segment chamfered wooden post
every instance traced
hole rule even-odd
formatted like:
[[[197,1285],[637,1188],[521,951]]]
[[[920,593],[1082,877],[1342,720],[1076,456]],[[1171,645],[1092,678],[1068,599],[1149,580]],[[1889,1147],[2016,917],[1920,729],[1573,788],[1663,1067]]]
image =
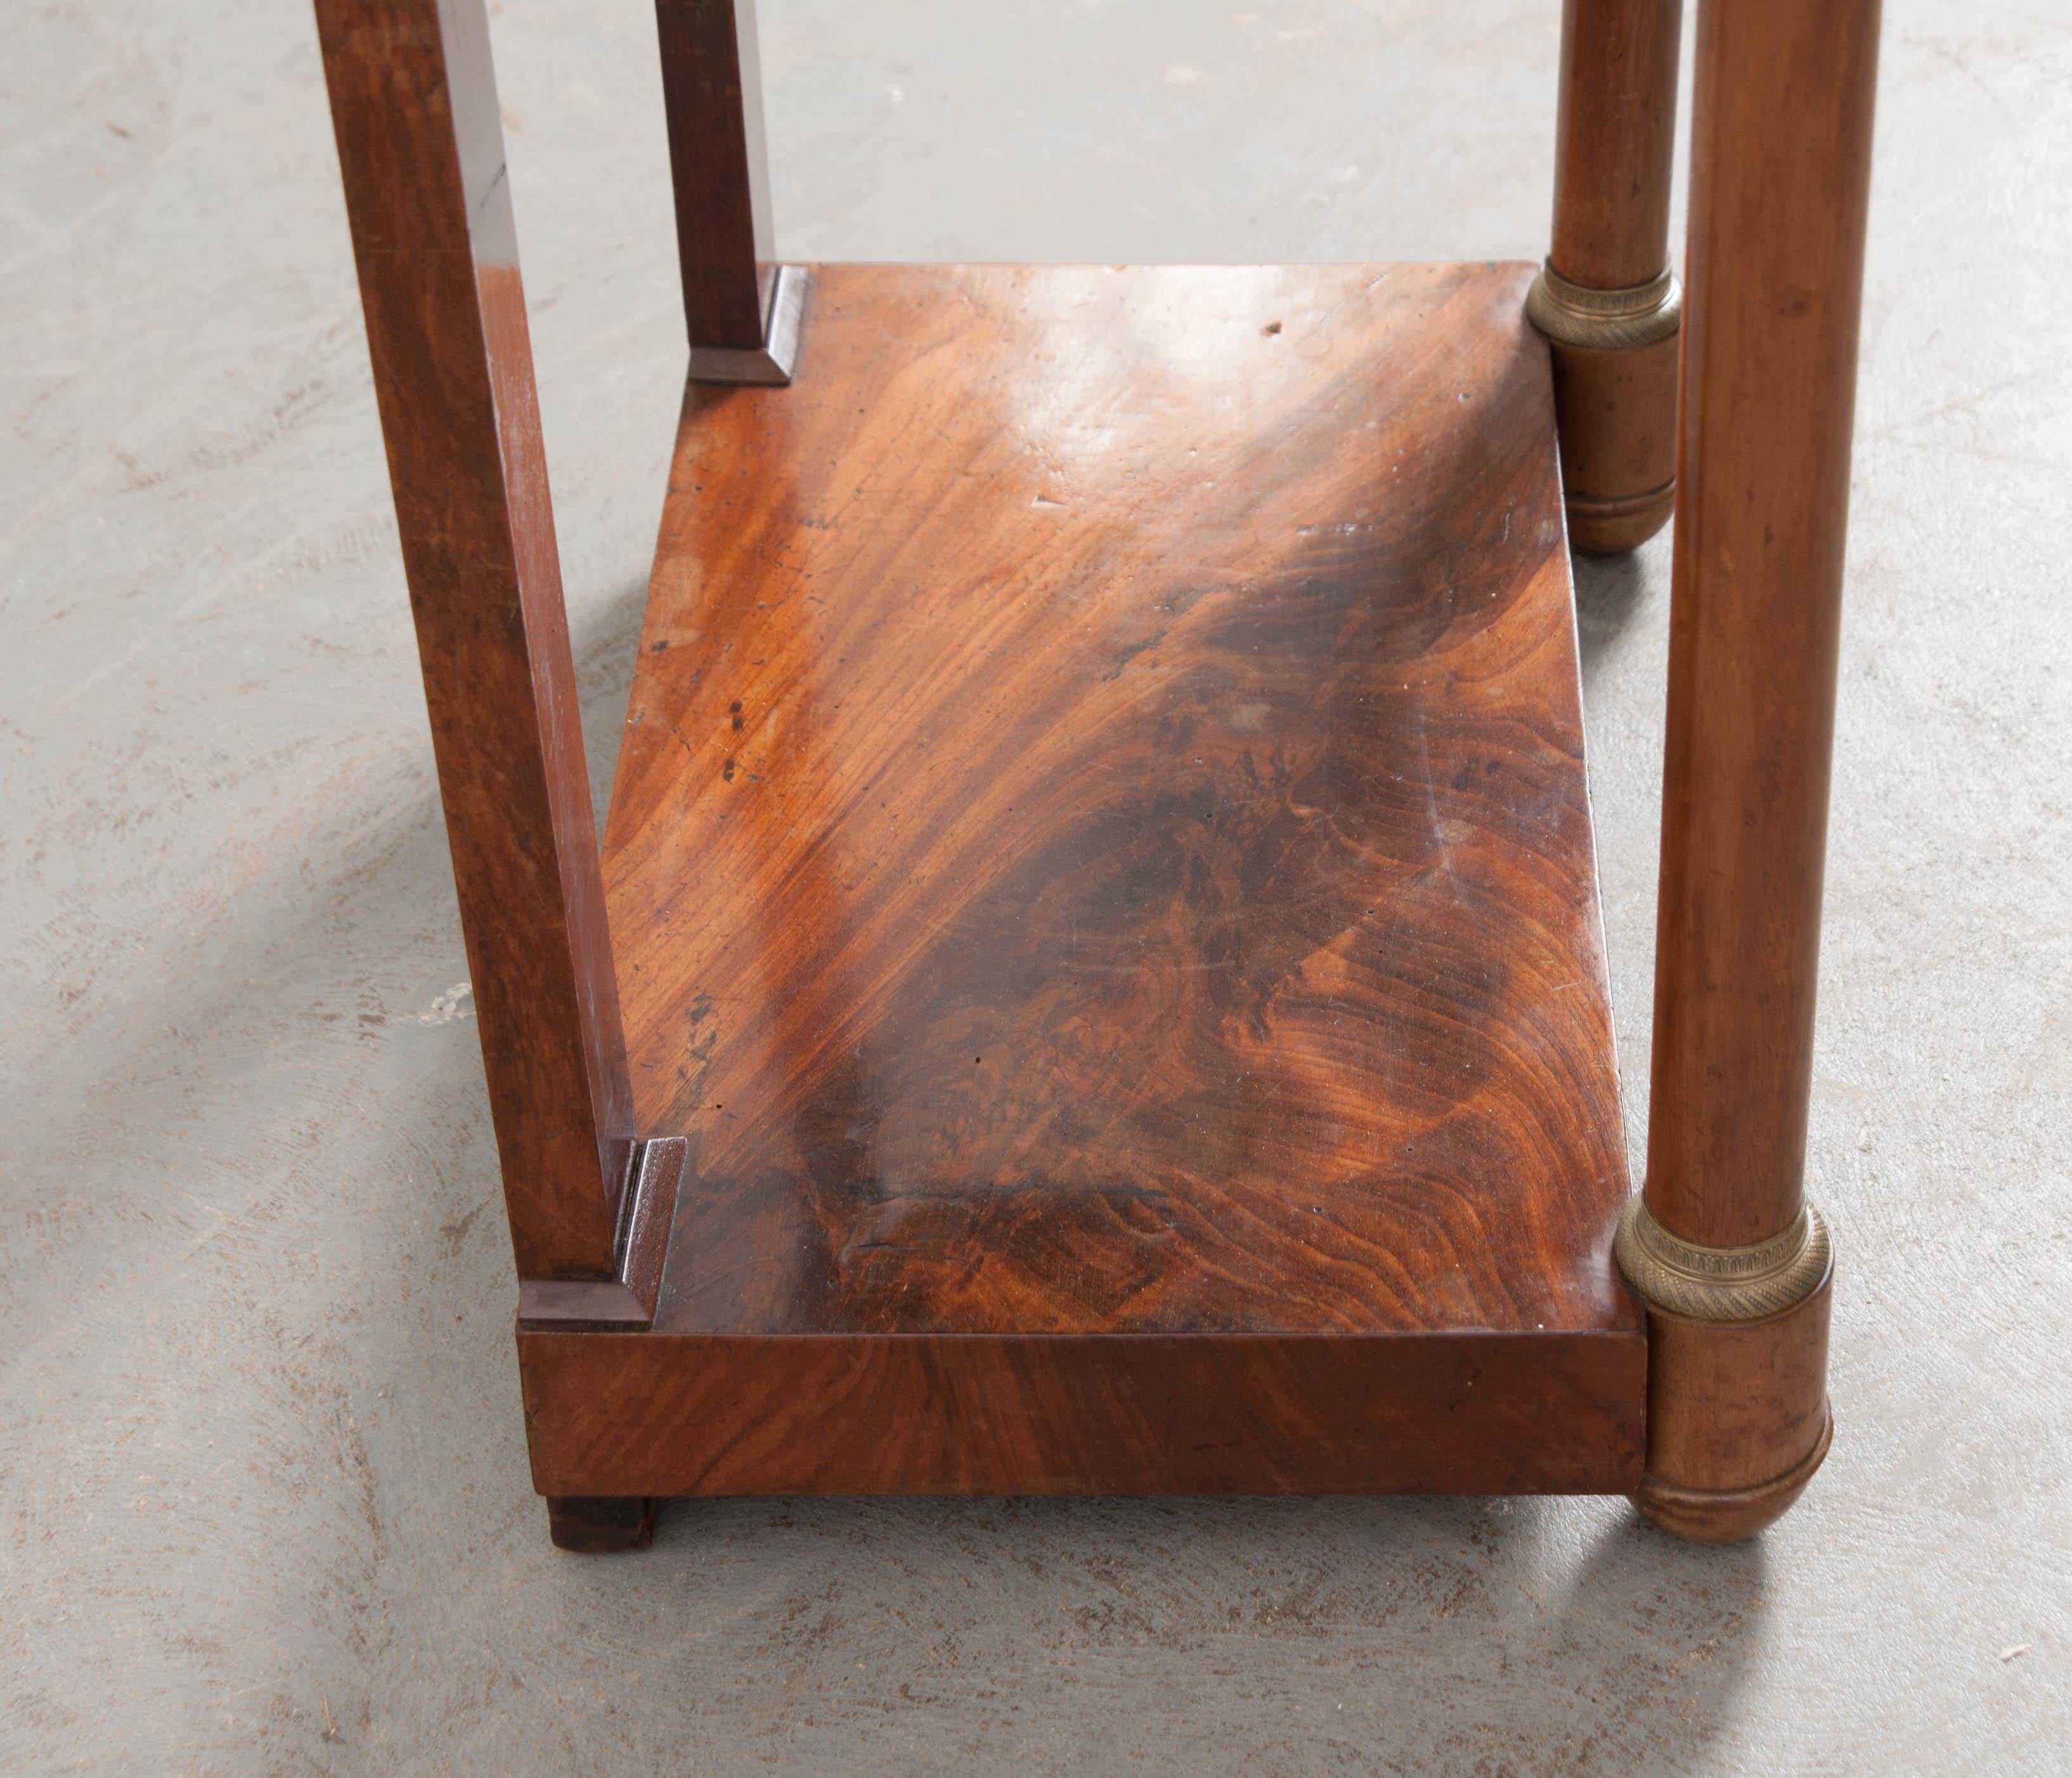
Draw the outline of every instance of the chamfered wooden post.
[[[483,0],[316,0],[316,10],[452,856],[518,1270],[526,1278],[611,1277],[632,1131],[631,1100]]]
[[[775,265],[754,0],[656,0],[660,55],[692,381],[787,384],[796,363],[805,287],[803,270]]]
[[[1634,548],[1666,523],[1673,505],[1679,289],[1667,256],[1682,0],[1564,0],[1552,240],[1549,257],[1528,298],[1527,312],[1552,347],[1564,485],[1571,542],[1584,552],[1612,553]]]
[[[1788,1509],[1824,1456],[1832,1429],[1824,1378],[1832,1273],[1827,1236],[1803,1190],[1879,16],[1878,0],[1700,0],[1664,792],[1651,1121],[1646,1186],[1621,1225],[1618,1254],[1651,1312],[1648,1468],[1638,1504],[1659,1525],[1708,1542],[1749,1536]]]

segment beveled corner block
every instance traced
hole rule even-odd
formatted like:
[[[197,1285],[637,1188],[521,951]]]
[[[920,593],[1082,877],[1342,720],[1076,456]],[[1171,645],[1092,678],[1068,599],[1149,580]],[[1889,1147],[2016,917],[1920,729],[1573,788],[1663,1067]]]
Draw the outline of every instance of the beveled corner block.
[[[804,313],[812,278],[806,267],[787,265],[776,269],[771,289],[765,343],[759,349],[746,349],[692,346],[687,380],[691,383],[767,387],[789,385],[797,368],[804,332]]]

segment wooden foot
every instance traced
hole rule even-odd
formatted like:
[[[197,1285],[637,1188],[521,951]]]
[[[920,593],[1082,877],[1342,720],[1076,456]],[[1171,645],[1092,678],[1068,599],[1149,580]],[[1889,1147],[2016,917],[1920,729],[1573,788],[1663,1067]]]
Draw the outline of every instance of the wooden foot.
[[[1642,1516],[1659,1529],[1684,1540],[1710,1544],[1731,1543],[1750,1539],[1780,1518],[1795,1502],[1826,1456],[1832,1435],[1832,1417],[1823,1398],[1817,1441],[1813,1449],[1788,1471],[1766,1482],[1748,1489],[1682,1489],[1650,1475],[1632,1499]]]
[[[1618,554],[1635,547],[1666,524],[1674,507],[1680,292],[1673,275],[1666,272],[1646,284],[1626,289],[1597,289],[1569,283],[1549,266],[1544,269],[1528,299],[1527,314],[1550,344],[1568,524],[1572,548],[1587,555]]]
[[[1825,1380],[1833,1268],[1827,1238],[1816,1217],[1803,1219],[1803,1237],[1734,1250],[1695,1249],[1665,1235],[1636,1202],[1621,1226],[1619,1263],[1648,1307],[1651,1351],[1646,1470],[1634,1503],[1648,1521],[1674,1535],[1710,1544],[1741,1541],[1766,1529],[1794,1504],[1826,1456],[1833,1430]]]
[[[1571,548],[1578,554],[1600,556],[1622,554],[1637,547],[1663,528],[1673,511],[1675,487],[1672,482],[1641,495],[1598,498],[1570,493],[1565,503]]]
[[[1675,1535],[1708,1543],[1741,1541],[1762,1530],[1794,1504],[1825,1456],[1832,1431],[1824,1379],[1833,1267],[1828,1234],[1816,1213],[1804,1210],[1779,1237],[1735,1249],[1700,1247],[1669,1234],[1637,1198],[1623,1215],[1614,1249],[1619,1266],[1649,1312],[1650,1366],[1646,1472],[1634,1502],[1650,1521]]]
[[[759,346],[744,349],[696,344],[691,348],[687,380],[692,383],[782,387],[790,384],[798,362],[810,276],[804,266],[789,265],[775,269],[767,333]]]
[[[654,1528],[655,1501],[643,1497],[547,1496],[552,1539],[557,1549],[579,1553],[614,1553],[644,1549],[651,1543]]]

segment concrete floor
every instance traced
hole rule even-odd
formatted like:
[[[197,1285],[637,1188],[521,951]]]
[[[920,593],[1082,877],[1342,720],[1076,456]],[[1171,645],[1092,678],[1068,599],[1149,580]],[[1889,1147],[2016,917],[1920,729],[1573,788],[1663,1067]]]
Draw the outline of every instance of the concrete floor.
[[[313,29],[301,7],[38,0],[12,18],[0,84],[0,474],[5,1197],[0,1212],[0,1768],[9,1773],[960,1773],[2063,1772],[2072,1768],[2071,886],[2072,622],[2063,528],[2072,476],[2072,11],[1896,0],[1888,18],[1811,1173],[1840,1245],[1833,1456],[1800,1509],[1757,1546],[1705,1552],[1660,1540],[1608,1501],[744,1503],[669,1510],[651,1554],[608,1562],[556,1554],[527,1479],[509,1324],[516,1295]],[[779,241],[794,257],[1240,260],[1538,255],[1550,181],[1555,0],[1257,0],[1247,9],[1094,0],[764,0]],[[681,372],[652,18],[642,1],[530,0],[497,12],[497,43],[594,770],[608,774]],[[1589,722],[1632,1131],[1643,1127],[1667,551],[1584,577]]]

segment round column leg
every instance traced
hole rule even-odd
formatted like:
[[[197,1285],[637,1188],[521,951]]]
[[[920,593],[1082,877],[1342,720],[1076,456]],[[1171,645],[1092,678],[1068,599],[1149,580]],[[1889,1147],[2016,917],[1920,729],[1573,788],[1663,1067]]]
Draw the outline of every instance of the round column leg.
[[[1694,92],[1693,157],[1671,631],[1651,1098],[1646,1186],[1619,1230],[1618,1260],[1650,1311],[1650,1423],[1642,1510],[1667,1530],[1713,1542],[1752,1535],[1787,1509],[1823,1459],[1832,1431],[1823,1383],[1832,1271],[1826,1233],[1803,1195],[1878,25],[1878,0],[1700,0]]]
[[[1564,7],[1552,249],[1527,302],[1527,317],[1549,342],[1570,544],[1583,553],[1612,554],[1631,548],[1660,528],[1671,516],[1675,492],[1680,304],[1677,281],[1668,265],[1668,222],[1682,0],[1567,0]]]

